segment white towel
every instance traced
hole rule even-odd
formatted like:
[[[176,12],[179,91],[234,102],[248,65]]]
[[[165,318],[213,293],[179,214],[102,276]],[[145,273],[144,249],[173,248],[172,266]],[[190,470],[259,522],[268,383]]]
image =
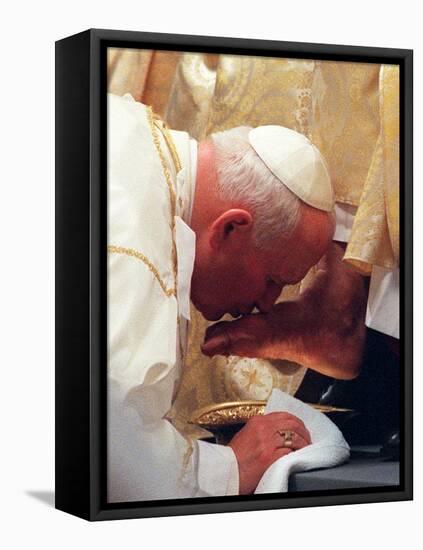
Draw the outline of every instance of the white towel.
[[[298,417],[303,421],[311,436],[312,443],[306,447],[280,458],[267,469],[260,481],[255,491],[256,494],[262,493],[287,492],[289,477],[291,473],[335,466],[344,462],[349,458],[350,449],[341,432],[329,418],[312,407],[293,397],[277,389],[274,389],[267,403],[265,413],[280,411],[286,411]]]

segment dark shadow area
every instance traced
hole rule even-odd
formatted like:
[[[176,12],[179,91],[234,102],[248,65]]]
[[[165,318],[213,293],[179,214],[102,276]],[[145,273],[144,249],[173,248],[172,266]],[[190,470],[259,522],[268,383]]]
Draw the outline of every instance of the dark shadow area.
[[[304,381],[295,396],[306,402],[317,403],[353,409],[353,413],[339,416],[339,418],[331,418],[341,430],[345,438],[350,445],[381,445],[391,442],[394,434],[398,445],[400,436],[399,432],[401,416],[401,367],[399,354],[392,348],[391,339],[376,331],[367,328],[367,335],[361,370],[358,377],[350,381],[334,380],[311,370],[307,371]]]
[[[34,498],[38,500],[44,504],[50,507],[54,507],[55,505],[55,492],[51,490],[49,491],[36,491],[30,490],[25,492],[27,495]]]

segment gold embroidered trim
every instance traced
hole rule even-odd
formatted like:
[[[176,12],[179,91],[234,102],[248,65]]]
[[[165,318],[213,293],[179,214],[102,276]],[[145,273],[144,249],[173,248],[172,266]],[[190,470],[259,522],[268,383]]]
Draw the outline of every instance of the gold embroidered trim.
[[[147,112],[148,114],[148,118],[152,134],[153,142],[156,148],[162,167],[169,192],[171,206],[172,222],[173,227],[174,223],[173,217],[174,218],[176,211],[176,194],[173,188],[171,177],[167,163],[165,157],[161,148],[160,143],[159,137],[156,130],[157,130],[158,126],[155,122],[153,113],[151,108],[148,108]]]
[[[194,447],[192,439],[185,435],[184,436],[184,437],[188,445],[188,446],[184,454],[182,464],[182,473],[184,473],[187,469],[189,465],[191,457],[193,453]]]
[[[166,296],[170,297],[172,296],[176,296],[176,287],[172,288],[166,287],[165,283],[161,277],[157,269],[154,265],[145,255],[138,251],[134,249],[111,245],[108,245],[108,252],[111,253],[127,255],[143,262],[153,274]]]
[[[172,137],[166,124],[163,122],[160,123],[156,117],[154,120],[155,124],[162,134],[165,140],[172,158],[175,168],[177,174],[180,171],[182,167],[176,147],[173,141]]]
[[[177,289],[177,254],[175,241],[174,237],[175,227],[176,203],[176,194],[173,186],[170,172],[163,152],[161,148],[159,136],[157,132],[158,127],[155,123],[154,116],[152,109],[149,107],[147,111],[150,126],[154,145],[155,145],[162,167],[169,192],[171,211],[171,220],[172,242],[172,260],[174,276],[174,285]]]

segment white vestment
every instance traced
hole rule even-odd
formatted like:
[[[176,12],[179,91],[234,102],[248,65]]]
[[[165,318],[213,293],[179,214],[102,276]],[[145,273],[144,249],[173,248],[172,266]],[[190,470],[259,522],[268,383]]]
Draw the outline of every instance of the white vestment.
[[[199,441],[190,441],[177,431],[166,418],[176,391],[186,347],[187,321],[189,317],[189,295],[195,248],[195,236],[187,225],[190,221],[196,166],[196,143],[184,132],[169,132],[181,165],[178,171],[168,140],[160,122],[155,122],[149,109],[128,96],[120,97],[110,95],[108,105],[108,387],[108,502],[121,502],[238,494],[238,467],[232,448]],[[172,251],[173,242],[177,252],[177,278],[175,272]],[[174,191],[174,206],[176,217],[172,215],[172,194],[169,184]]]

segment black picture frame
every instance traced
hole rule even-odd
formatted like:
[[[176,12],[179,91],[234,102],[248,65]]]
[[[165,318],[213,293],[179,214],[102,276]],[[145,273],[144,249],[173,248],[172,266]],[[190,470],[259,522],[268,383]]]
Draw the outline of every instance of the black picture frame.
[[[88,520],[99,520],[331,505],[408,500],[412,499],[412,162],[412,104],[413,50],[271,41],[92,29],[56,42],[56,508]],[[141,503],[107,504],[105,497],[107,332],[106,327],[106,129],[106,52],[108,47],[142,48],[191,52],[229,53],[247,55],[397,64],[400,68],[400,144],[401,314],[402,400],[401,417],[402,437],[400,486],[388,487],[261,495],[152,501]]]

